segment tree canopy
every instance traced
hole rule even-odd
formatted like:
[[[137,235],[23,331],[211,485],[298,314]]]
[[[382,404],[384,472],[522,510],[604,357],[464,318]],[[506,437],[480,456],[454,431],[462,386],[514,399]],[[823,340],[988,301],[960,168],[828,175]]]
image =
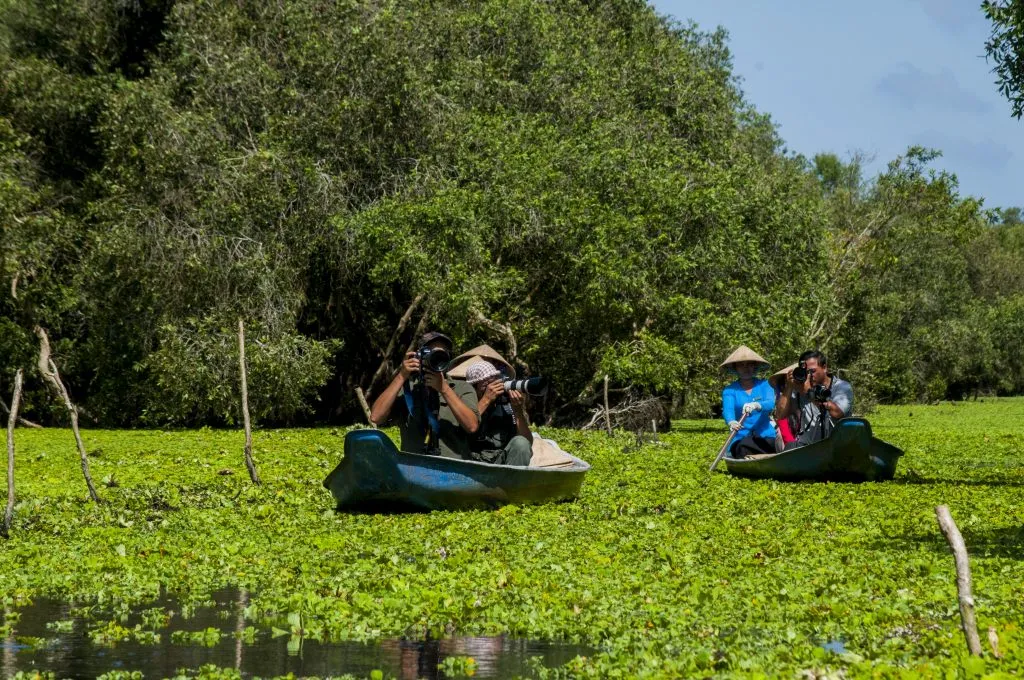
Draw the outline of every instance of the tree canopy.
[[[992,23],[991,34],[985,46],[987,58],[992,62],[998,88],[1011,104],[1012,115],[1019,119],[1024,113],[1024,0],[984,0],[981,6],[986,16]]]
[[[528,371],[552,376],[558,392],[539,408],[557,418],[585,410],[606,372],[618,388],[669,398],[679,412],[707,413],[723,384],[715,366],[739,342],[751,344],[781,367],[808,347],[822,347],[863,393],[900,401],[1024,389],[1024,369],[1012,348],[1024,341],[1021,226],[994,226],[978,200],[959,196],[955,177],[928,169],[934,152],[912,147],[877,178],[864,178],[860,161],[823,153],[811,160],[787,153],[770,119],[746,103],[734,77],[725,34],[669,21],[639,0],[431,3],[201,0],[57,3],[0,1],[0,210],[3,232],[0,301],[0,375],[34,363],[33,325],[47,326],[69,385],[95,422],[120,425],[226,423],[237,417],[235,319],[251,328],[249,396],[256,418],[277,422],[344,419],[357,413],[353,389],[377,390],[419,330],[442,328],[465,347],[488,341]],[[45,402],[29,389],[25,412],[47,419]]]

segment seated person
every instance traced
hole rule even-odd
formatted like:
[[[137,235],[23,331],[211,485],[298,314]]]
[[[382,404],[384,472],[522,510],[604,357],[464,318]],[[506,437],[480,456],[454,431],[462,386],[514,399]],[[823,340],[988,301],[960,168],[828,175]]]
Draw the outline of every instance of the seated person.
[[[822,440],[831,435],[834,420],[852,415],[853,401],[853,389],[849,383],[828,372],[827,358],[820,350],[805,351],[800,357],[798,367],[788,372],[785,385],[776,403],[776,418],[781,419],[796,415],[795,440],[785,445],[786,450],[803,446]],[[800,366],[806,369],[807,377],[803,382],[797,380]]]
[[[755,377],[757,371],[768,367],[768,362],[747,347],[741,345],[721,364],[722,368],[736,375],[738,379],[726,387],[722,392],[723,406],[723,418],[734,433],[729,452],[733,458],[742,458],[748,455],[776,452],[775,442],[777,434],[770,415],[775,403],[775,392],[766,380]]]
[[[466,371],[466,382],[474,388],[477,398],[477,410],[480,419],[467,429],[470,434],[470,459],[490,463],[515,466],[529,466],[531,458],[533,438],[525,411],[525,397],[520,391],[505,391],[502,373],[489,361],[484,360],[471,364]]]
[[[792,415],[788,418],[776,419],[775,426],[778,434],[776,440],[776,451],[780,452],[784,449],[785,445],[795,440],[794,431],[794,424],[795,419]],[[769,376],[768,381],[775,391],[775,398],[777,402],[780,393],[785,389],[787,374],[799,365],[795,363]]]
[[[413,453],[425,453],[461,459],[468,450],[468,438],[466,432],[477,424],[477,414],[463,402],[442,373],[432,371],[421,365],[419,356],[423,349],[442,350],[451,355],[453,343],[447,336],[432,330],[420,337],[420,351],[409,352],[391,382],[373,403],[370,416],[371,421],[378,426],[397,421],[401,435],[400,450]]]

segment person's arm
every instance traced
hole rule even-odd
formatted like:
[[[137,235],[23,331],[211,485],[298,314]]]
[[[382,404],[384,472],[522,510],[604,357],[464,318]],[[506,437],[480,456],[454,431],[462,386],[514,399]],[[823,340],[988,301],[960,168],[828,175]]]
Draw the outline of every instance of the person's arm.
[[[761,384],[762,393],[761,397],[762,412],[769,415],[775,407],[776,398],[775,397],[775,392],[771,385],[766,381]]]
[[[787,373],[785,382],[782,389],[779,394],[778,398],[775,402],[775,412],[776,420],[783,420],[789,417],[792,413],[792,395],[795,390],[796,385],[793,379],[792,371]]]
[[[732,427],[733,423],[738,422],[739,418],[737,412],[734,391],[727,386],[722,392],[723,406],[722,416],[727,426]]]
[[[528,442],[533,443],[533,435],[530,429],[527,415],[525,409],[525,397],[521,392],[514,390],[507,393],[516,419],[517,434],[526,438]]]
[[[847,388],[845,383],[841,385],[835,385],[831,400],[824,403],[833,420],[849,416],[852,412],[852,388]]]
[[[479,397],[478,402],[477,411],[481,420],[487,411],[505,391],[502,381],[498,380],[494,380],[486,386],[483,394]]]
[[[402,390],[404,384],[414,372],[419,370],[419,361],[414,352],[409,352],[392,381],[375,400],[371,409],[370,420],[378,427],[387,421],[395,401]]]

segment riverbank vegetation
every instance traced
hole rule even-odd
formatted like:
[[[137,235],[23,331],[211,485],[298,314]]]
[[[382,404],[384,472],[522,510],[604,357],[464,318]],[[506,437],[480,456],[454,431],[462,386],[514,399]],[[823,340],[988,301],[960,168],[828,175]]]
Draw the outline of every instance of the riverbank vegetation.
[[[755,347],[781,368],[805,347],[823,347],[863,396],[894,403],[1023,390],[1024,232],[1013,210],[988,212],[979,199],[959,194],[955,177],[928,169],[934,152],[913,147],[876,177],[864,177],[859,159],[824,153],[809,159],[787,152],[768,115],[747,103],[733,74],[725,33],[670,22],[637,0],[591,2],[323,3],[313,0],[247,4],[217,0],[59,3],[1,0],[0,13],[0,392],[8,395],[15,369],[35,366],[37,323],[50,331],[56,359],[87,424],[108,426],[215,425],[238,421],[235,329],[241,316],[250,332],[250,404],[261,423],[350,422],[359,414],[353,389],[378,390],[419,327],[442,327],[464,348],[488,341],[524,368],[553,377],[558,392],[538,407],[538,417],[567,423],[586,413],[606,372],[615,394],[660,395],[680,414],[706,415],[721,388],[714,365],[741,341]],[[22,415],[45,423],[64,418],[30,371]]]
[[[706,470],[725,433],[715,421],[678,421],[672,432],[638,448],[633,436],[552,430],[563,446],[594,464],[577,502],[543,506],[512,506],[491,512],[367,515],[337,514],[320,482],[341,457],[344,430],[319,429],[258,431],[254,442],[264,486],[249,484],[239,453],[239,434],[220,431],[87,431],[94,477],[105,480],[102,505],[89,502],[66,430],[18,431],[19,497],[11,539],[0,543],[0,597],[10,610],[40,595],[98,603],[114,618],[129,605],[151,603],[165,592],[197,604],[225,586],[250,592],[246,614],[253,623],[294,632],[295,621],[310,640],[506,634],[519,638],[576,641],[599,651],[545,677],[790,677],[807,670],[843,672],[849,677],[979,677],[982,672],[1024,672],[1024,638],[1020,584],[1024,578],[1019,430],[1024,404],[1019,398],[924,406],[880,407],[873,420],[877,435],[905,449],[895,481],[875,484],[809,484],[743,480]],[[981,636],[994,629],[1000,654],[970,660],[959,626],[953,560],[934,516],[938,504],[949,504],[969,547]],[[92,623],[98,634],[121,626],[101,617]]]

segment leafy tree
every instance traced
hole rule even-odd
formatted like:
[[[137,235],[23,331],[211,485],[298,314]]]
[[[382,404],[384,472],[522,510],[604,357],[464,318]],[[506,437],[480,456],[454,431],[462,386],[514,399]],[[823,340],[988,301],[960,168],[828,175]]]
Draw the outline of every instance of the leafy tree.
[[[1011,104],[1012,115],[1019,119],[1024,113],[1024,0],[984,0],[981,6],[986,16],[992,23],[991,34],[985,46],[987,57],[994,65],[993,71],[997,77],[996,83],[1000,92]]]

